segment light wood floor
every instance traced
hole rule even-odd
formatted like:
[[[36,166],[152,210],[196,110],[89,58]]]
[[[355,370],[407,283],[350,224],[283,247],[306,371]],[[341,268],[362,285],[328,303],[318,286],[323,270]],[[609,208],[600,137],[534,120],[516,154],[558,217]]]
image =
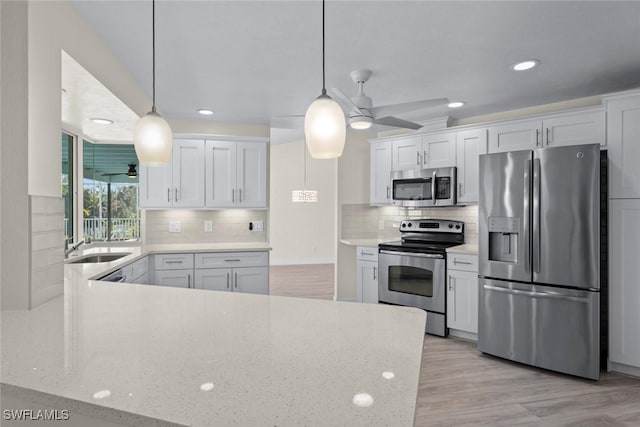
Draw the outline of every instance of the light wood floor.
[[[441,338],[426,334],[425,339],[415,421],[415,426],[552,426],[591,427],[640,426],[640,379],[609,373],[602,374],[600,381],[594,382],[514,363],[479,353],[475,344],[454,338]],[[329,265],[271,267],[271,294],[278,295],[330,299],[333,295],[334,265]]]

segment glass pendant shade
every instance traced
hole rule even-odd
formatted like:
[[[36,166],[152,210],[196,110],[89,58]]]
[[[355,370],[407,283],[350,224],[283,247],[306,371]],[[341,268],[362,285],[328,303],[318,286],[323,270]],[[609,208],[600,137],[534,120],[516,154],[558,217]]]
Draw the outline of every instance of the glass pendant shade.
[[[308,108],[305,115],[304,126],[306,143],[311,156],[316,159],[327,159],[336,158],[341,156],[344,148],[346,136],[346,124],[344,114],[338,103],[326,95],[320,95]]]
[[[165,119],[163,119],[156,111],[151,111],[139,119],[136,125],[134,133],[134,143],[136,154],[141,165],[158,166],[169,164],[172,152],[172,144],[173,140],[171,128]]]

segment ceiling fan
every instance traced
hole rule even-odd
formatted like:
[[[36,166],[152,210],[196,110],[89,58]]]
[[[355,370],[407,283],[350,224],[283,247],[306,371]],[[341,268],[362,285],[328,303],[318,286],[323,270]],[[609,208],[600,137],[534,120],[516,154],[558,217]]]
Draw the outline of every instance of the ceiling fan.
[[[349,97],[337,88],[333,88],[329,90],[334,97],[342,106],[346,113],[350,127],[354,129],[368,129],[373,124],[412,129],[415,130],[420,129],[423,125],[395,117],[392,115],[444,105],[448,104],[449,100],[446,98],[439,98],[374,107],[371,98],[364,93],[364,83],[368,81],[372,75],[372,71],[367,69],[353,70],[350,74],[352,79],[358,86],[358,93],[353,97]]]
[[[132,164],[128,164],[128,170],[127,172],[115,173],[102,173],[101,176],[109,176],[109,177],[113,176],[126,175],[130,178],[133,179],[139,176],[138,175],[136,168],[137,165],[134,163],[130,163]]]

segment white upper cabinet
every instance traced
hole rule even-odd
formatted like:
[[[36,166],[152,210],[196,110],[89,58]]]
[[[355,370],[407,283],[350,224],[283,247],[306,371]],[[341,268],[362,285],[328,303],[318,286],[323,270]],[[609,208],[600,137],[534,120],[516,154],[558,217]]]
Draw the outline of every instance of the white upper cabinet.
[[[541,142],[542,124],[542,120],[536,119],[534,120],[523,120],[512,123],[501,124],[488,128],[489,141],[488,139],[489,152],[493,153],[533,149],[540,147]]]
[[[397,171],[413,169],[420,169],[422,166],[422,136],[413,136],[411,137],[400,137],[392,141],[392,170]]]
[[[550,147],[597,143],[602,146],[606,146],[605,123],[605,111],[600,107],[576,111],[564,112],[534,119],[518,120],[489,127],[488,151],[492,153],[532,149]]]
[[[451,167],[456,165],[456,132],[448,132],[446,133],[428,134],[423,137],[422,146],[422,168],[432,168]]]
[[[267,174],[266,170],[267,166],[266,156],[267,156],[266,144],[262,143],[254,143],[240,142],[237,144],[236,157],[237,203],[237,207],[250,208],[255,208],[266,207],[266,180]]]
[[[206,141],[206,195],[205,206],[213,208],[227,208],[231,207],[254,208],[266,208],[267,166],[267,148],[265,142]]]
[[[392,141],[392,171],[432,168],[450,167],[455,165],[456,146],[455,145],[455,132],[440,133],[406,137],[401,137]]]
[[[605,114],[603,108],[596,111],[581,112],[561,114],[543,119],[543,137],[544,147],[549,147],[575,145],[597,143],[602,146],[606,145],[605,124]]]
[[[204,192],[205,176],[204,145],[202,140],[179,140],[174,143],[173,151],[172,164],[173,190],[174,194],[173,206],[177,208],[184,208],[203,207],[205,201]]]
[[[389,141],[375,142],[370,144],[370,205],[391,205],[391,181],[392,159],[392,143]]]
[[[140,171],[140,208],[168,208],[172,207],[187,208],[195,208],[204,207],[204,178],[205,166],[203,154],[204,150],[204,140],[174,140],[171,162],[166,166],[141,166]]]
[[[457,194],[457,203],[461,204],[470,203],[478,203],[479,197],[479,155],[487,153],[487,130],[483,128],[458,132],[456,136],[457,140],[456,145],[457,155],[456,153],[457,179],[458,183]]]
[[[607,101],[607,132],[609,167],[609,198],[640,198],[640,94],[635,96],[618,98]]]

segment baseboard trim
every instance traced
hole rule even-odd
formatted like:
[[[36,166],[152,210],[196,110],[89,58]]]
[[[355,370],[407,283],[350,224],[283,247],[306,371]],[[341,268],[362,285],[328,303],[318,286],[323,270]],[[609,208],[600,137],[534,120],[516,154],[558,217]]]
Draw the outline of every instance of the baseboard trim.
[[[357,301],[356,297],[338,297],[334,299],[337,301],[346,302],[357,302]]]
[[[336,259],[332,257],[328,257],[326,258],[311,258],[289,259],[270,259],[270,265],[273,266],[300,265],[325,264],[336,264]]]
[[[640,368],[628,365],[618,363],[614,362],[608,361],[608,371],[611,371],[625,374],[640,378]]]
[[[466,340],[474,342],[478,342],[477,334],[459,330],[449,328],[449,335],[452,336]]]

